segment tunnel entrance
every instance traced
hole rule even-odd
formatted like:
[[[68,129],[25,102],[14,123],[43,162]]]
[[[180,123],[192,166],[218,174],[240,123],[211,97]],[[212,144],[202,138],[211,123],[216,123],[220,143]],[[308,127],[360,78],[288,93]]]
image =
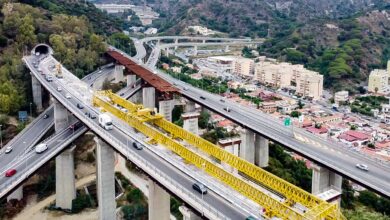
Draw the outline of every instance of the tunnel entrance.
[[[49,45],[43,44],[38,44],[37,47],[36,45],[32,51],[32,54],[51,54],[49,55],[53,54],[53,50],[52,49]]]

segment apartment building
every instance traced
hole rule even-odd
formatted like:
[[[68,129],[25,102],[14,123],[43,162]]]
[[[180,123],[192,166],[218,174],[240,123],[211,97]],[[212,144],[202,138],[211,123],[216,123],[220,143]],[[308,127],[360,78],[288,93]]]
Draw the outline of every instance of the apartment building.
[[[319,100],[323,93],[323,76],[316,72],[312,71],[306,71],[306,72],[296,79],[296,94],[306,97],[308,97],[314,100]]]
[[[336,92],[334,96],[334,99],[335,103],[345,102],[348,101],[349,93],[348,91],[338,91],[340,92]]]
[[[253,76],[254,72],[254,60],[246,58],[237,58],[233,63],[233,73],[243,76]]]
[[[385,94],[389,92],[390,91],[389,84],[388,79],[389,81],[389,73],[385,70],[377,69],[373,69],[375,70],[372,70],[369,76],[368,89],[369,92],[376,93],[380,93]]]
[[[258,62],[255,66],[255,70],[254,79],[265,85],[272,86],[278,88],[285,88],[295,86],[296,94],[302,96],[311,98],[314,100],[318,100],[322,96],[323,90],[323,76],[316,72],[305,69],[303,65],[295,65],[288,63],[284,62],[280,63],[273,59],[269,59],[264,57],[260,57]]]

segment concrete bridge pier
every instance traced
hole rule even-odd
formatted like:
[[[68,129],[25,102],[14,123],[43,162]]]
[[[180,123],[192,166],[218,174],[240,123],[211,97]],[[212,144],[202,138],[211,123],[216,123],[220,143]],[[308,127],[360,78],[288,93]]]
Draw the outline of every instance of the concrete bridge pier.
[[[76,196],[75,182],[74,167],[74,161],[73,148],[66,150],[56,157],[56,206],[65,209],[72,209],[72,201]],[[52,98],[54,105],[54,114],[55,128],[56,132],[60,131],[68,127],[72,120],[72,116],[62,104],[56,100],[57,99]]]
[[[142,90],[142,96],[143,106],[146,108],[154,109],[155,108],[156,98],[155,93],[155,88],[153,87],[144,87]]]
[[[322,167],[318,165],[313,164],[312,185],[312,190],[311,192],[316,195],[323,193],[330,190],[334,190],[341,193],[342,189],[341,190],[342,184],[342,176],[339,175],[331,171],[324,167]]]
[[[198,46],[194,46],[194,55],[197,55],[198,51]]]
[[[183,118],[183,128],[188,131],[196,135],[198,135],[199,134],[198,119],[200,115],[199,113],[194,111],[195,112],[191,112],[183,113],[181,117]]]
[[[199,220],[203,219],[191,210],[185,206],[181,206],[180,205],[179,210],[182,214],[183,216],[183,220]]]
[[[149,180],[149,193],[148,202],[149,220],[169,220],[170,218],[170,195],[163,189],[152,180]]]
[[[124,80],[124,69],[125,69],[123,65],[120,65],[116,64],[114,70],[114,79],[115,77],[114,81],[115,83],[119,83],[119,82]]]
[[[178,44],[179,43],[179,39],[177,37],[175,40],[175,44]],[[178,46],[175,46],[175,50],[179,49],[178,48]]]
[[[136,80],[136,75],[132,74],[128,74],[130,75],[126,75],[127,82],[127,86],[133,87],[134,86],[135,88],[136,84],[137,78]],[[141,92],[137,92],[137,93],[133,95],[133,96],[129,98],[129,102],[130,101],[134,103],[141,103],[142,101],[142,97]]]
[[[7,202],[8,202],[15,199],[19,201],[23,198],[23,185],[22,185],[17,188],[10,194],[9,195],[7,198]]]
[[[116,219],[116,210],[115,191],[115,187],[114,170],[115,164],[114,151],[109,145],[99,138],[95,137],[95,141],[97,145],[96,149],[97,179],[96,177],[97,185],[98,208],[99,210],[99,220],[109,220]]]
[[[255,164],[260,167],[266,167],[268,166],[269,158],[269,140],[265,138],[265,137],[258,134],[256,134],[255,137]]]
[[[174,100],[170,99],[171,100],[167,100],[159,101],[159,113],[163,115],[166,120],[171,121],[172,121],[172,112],[174,105]]]
[[[241,138],[240,151],[239,155],[241,158],[246,160],[251,163],[254,163],[255,159],[255,136],[254,132],[248,129],[241,129],[240,134]]]
[[[184,111],[188,113],[189,112],[194,112],[195,110],[195,102],[194,102],[187,100],[186,103]]]
[[[229,50],[229,45],[226,45],[225,48],[225,52],[228,52]]]
[[[218,141],[218,145],[226,151],[233,154],[233,155],[238,156],[239,154],[239,146],[241,142],[241,139],[239,138],[225,138],[227,139],[222,139]],[[224,162],[221,162],[221,163],[225,170],[226,170],[233,173],[237,173],[237,169]]]
[[[42,100],[42,87],[40,83],[36,77],[32,74],[31,73],[32,83],[32,89],[33,101],[36,107],[37,112],[41,112],[43,111]]]
[[[165,56],[168,57],[169,57],[169,48],[165,48]]]

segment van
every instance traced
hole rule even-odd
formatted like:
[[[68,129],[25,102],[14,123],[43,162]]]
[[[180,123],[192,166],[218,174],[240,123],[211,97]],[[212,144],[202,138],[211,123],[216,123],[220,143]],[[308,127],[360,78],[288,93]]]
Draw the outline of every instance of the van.
[[[43,152],[47,150],[48,149],[47,144],[43,143],[38,145],[35,147],[35,152],[38,153],[38,154]]]
[[[14,173],[15,175],[17,171],[14,169],[10,169],[6,171],[5,176],[6,177],[10,177],[14,175]]]

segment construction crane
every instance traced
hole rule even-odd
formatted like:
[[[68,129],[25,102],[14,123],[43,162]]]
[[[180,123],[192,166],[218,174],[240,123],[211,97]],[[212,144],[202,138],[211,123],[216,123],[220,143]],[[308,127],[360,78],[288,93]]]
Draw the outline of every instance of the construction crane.
[[[63,78],[62,69],[62,68],[61,64],[57,63],[59,64],[56,64],[55,75],[57,78]]]
[[[266,210],[264,216],[268,218],[276,217],[284,219],[346,219],[341,213],[337,204],[327,202],[272,174],[236,156],[201,138],[166,120],[160,114],[156,114],[153,110],[145,108],[141,105],[132,103],[109,91],[99,91],[94,94],[93,99],[93,104],[102,110],[110,113],[129,124],[129,125],[150,138],[154,142],[163,145],[177,154],[190,163],[204,170],[209,174],[257,203]],[[204,156],[182,145],[178,139],[183,140],[207,154],[224,162],[235,168],[258,184],[258,188],[225,170],[211,161],[210,158]],[[272,193],[282,196],[283,199],[277,199],[269,194]],[[303,211],[296,208],[298,206],[304,206],[305,210]],[[128,111],[123,111],[122,107]],[[265,189],[270,193],[265,193]]]

